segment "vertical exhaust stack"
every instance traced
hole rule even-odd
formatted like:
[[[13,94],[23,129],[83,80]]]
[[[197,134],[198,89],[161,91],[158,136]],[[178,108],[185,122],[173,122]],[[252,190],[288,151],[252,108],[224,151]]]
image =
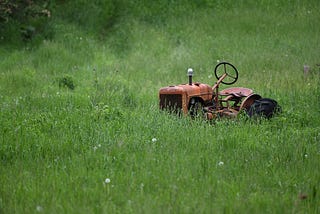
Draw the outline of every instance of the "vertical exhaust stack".
[[[189,78],[189,85],[192,85],[192,82],[193,70],[192,68],[188,68],[187,73],[187,74]]]

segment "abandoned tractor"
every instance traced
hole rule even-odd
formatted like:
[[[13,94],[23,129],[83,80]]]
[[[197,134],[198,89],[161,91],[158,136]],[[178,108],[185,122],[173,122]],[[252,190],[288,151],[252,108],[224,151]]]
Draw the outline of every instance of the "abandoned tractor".
[[[241,87],[235,87],[227,88],[223,90],[219,90],[220,84],[231,85],[237,81],[238,77],[238,71],[235,66],[227,62],[221,62],[215,67],[214,72],[217,82],[212,86],[202,83],[192,81],[193,71],[190,67],[187,72],[189,79],[189,83],[172,86],[164,87],[159,90],[159,100],[160,109],[176,113],[180,115],[190,115],[192,118],[201,117],[211,120],[212,119],[223,117],[230,117],[232,118],[238,116],[240,112],[244,112],[251,117],[261,117],[270,118],[282,109],[275,100],[268,98],[262,98],[259,94],[254,93],[252,89]]]

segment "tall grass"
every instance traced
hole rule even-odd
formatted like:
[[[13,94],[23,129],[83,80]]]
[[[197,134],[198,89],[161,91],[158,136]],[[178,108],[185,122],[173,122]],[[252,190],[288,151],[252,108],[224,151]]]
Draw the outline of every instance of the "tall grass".
[[[20,48],[8,49],[9,44],[0,48],[0,122],[0,213],[7,213],[171,213],[319,213],[320,106],[319,73],[319,15],[315,8],[320,8],[317,1],[238,2],[205,0],[197,3],[185,1],[181,4],[170,1],[162,1],[155,4],[146,1],[114,2],[114,10],[106,11],[118,14],[111,25],[87,26],[92,20],[80,26],[86,19],[76,20],[69,14],[53,16],[54,40],[43,40],[37,48],[28,44]],[[210,84],[216,82],[212,71],[218,60],[230,60],[239,70],[240,76],[236,86],[250,87],[263,96],[276,99],[283,108],[282,114],[270,120],[252,121],[241,117],[235,120],[219,120],[211,123],[168,114],[158,109],[158,89],[163,86],[187,82],[186,69],[193,66],[195,73],[194,80]],[[71,8],[71,3],[57,2],[56,14],[66,6]],[[311,66],[309,74],[304,76],[303,65]],[[65,79],[74,85],[73,89],[62,83]]]

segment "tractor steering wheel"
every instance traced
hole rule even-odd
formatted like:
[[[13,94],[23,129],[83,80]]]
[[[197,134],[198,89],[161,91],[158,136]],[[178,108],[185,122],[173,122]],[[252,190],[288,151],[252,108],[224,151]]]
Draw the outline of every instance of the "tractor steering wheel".
[[[226,74],[226,76],[221,82],[224,84],[229,85],[233,84],[237,81],[238,77],[238,72],[236,68],[231,63],[225,62],[221,62],[216,66],[214,71],[215,75],[218,80],[225,74]]]

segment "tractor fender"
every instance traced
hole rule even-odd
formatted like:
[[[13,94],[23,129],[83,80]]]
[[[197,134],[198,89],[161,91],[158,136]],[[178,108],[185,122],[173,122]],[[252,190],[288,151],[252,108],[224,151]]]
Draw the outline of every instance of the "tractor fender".
[[[239,109],[241,111],[242,109],[246,111],[249,111],[250,107],[255,101],[256,100],[263,98],[258,94],[252,94],[248,96],[242,101],[242,102]]]

